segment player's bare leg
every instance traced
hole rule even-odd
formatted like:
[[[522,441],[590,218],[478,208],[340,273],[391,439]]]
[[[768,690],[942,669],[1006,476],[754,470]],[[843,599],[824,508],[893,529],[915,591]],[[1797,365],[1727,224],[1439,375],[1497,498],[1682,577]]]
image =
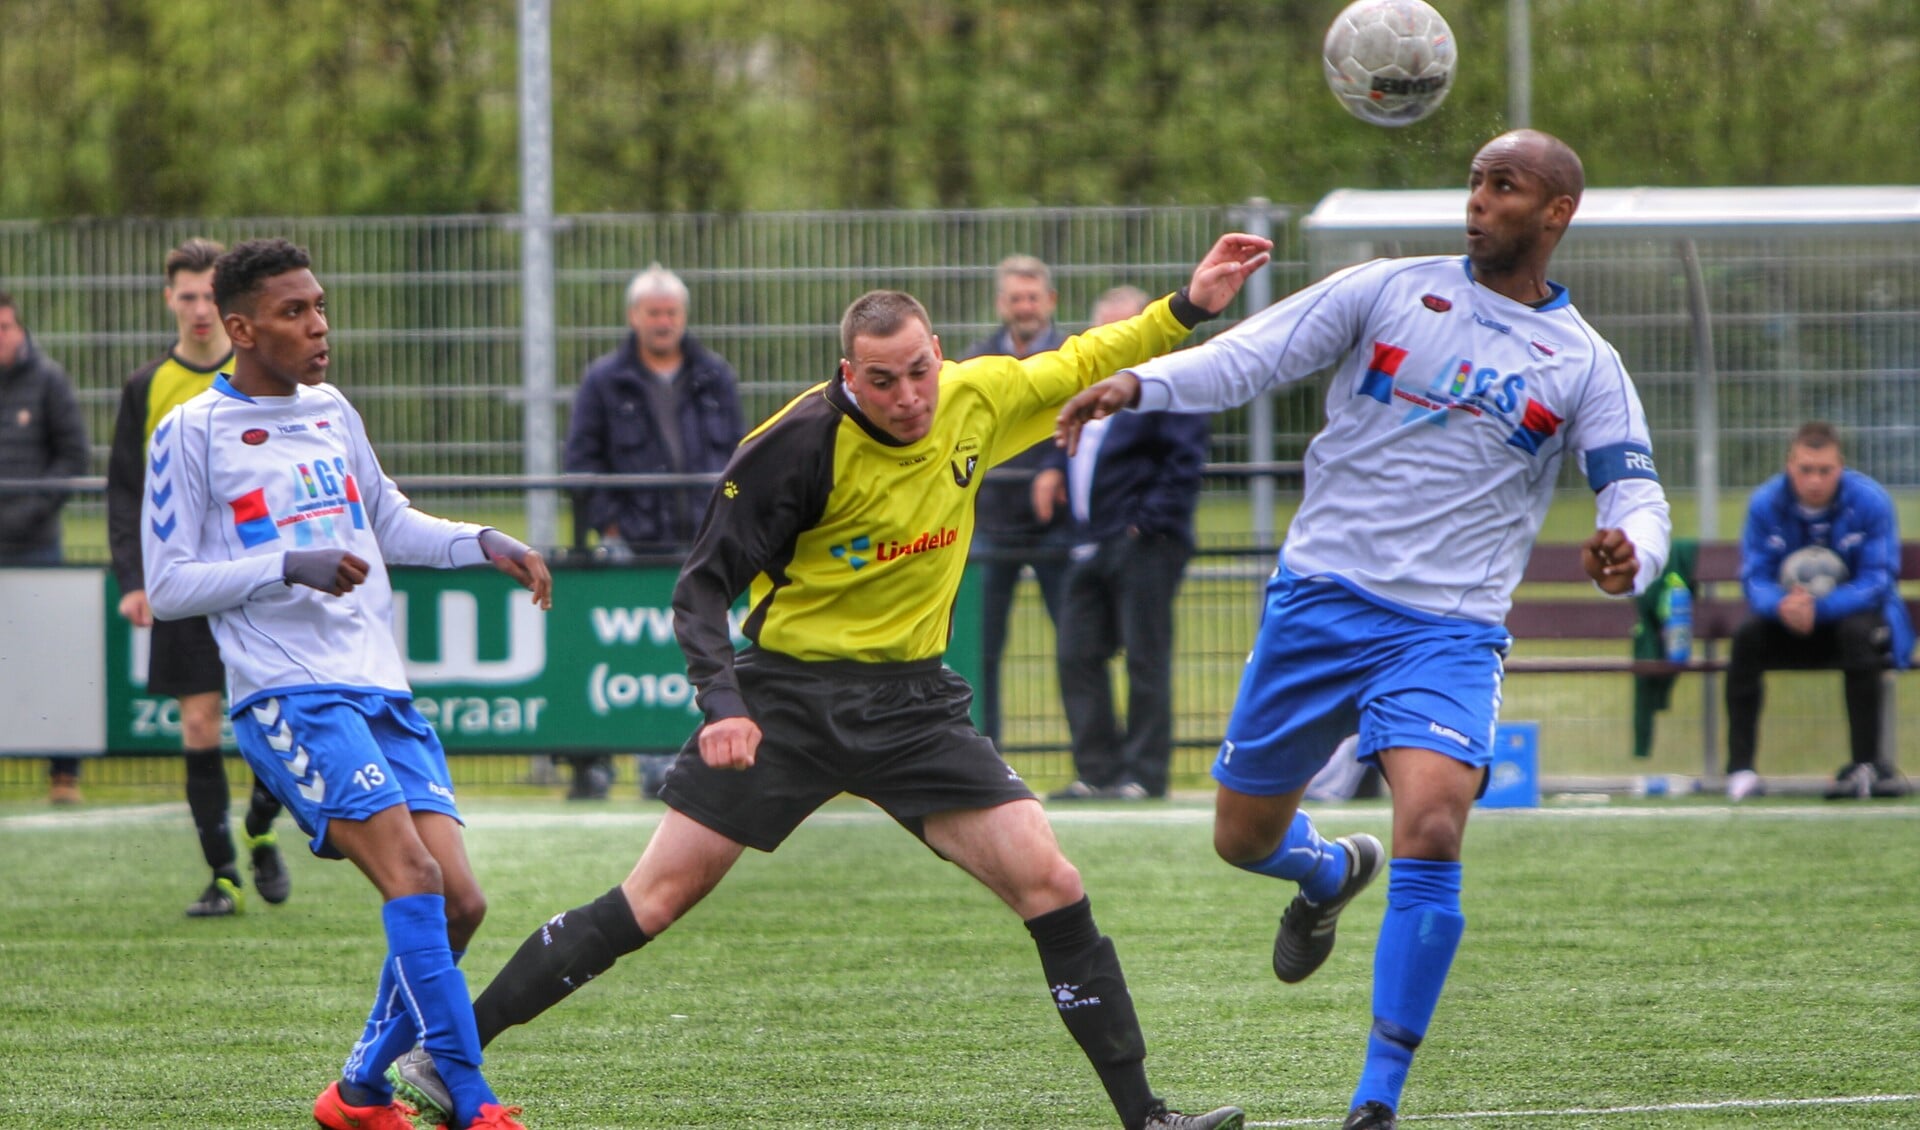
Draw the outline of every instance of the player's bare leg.
[[[926,818],[923,835],[929,845],[983,883],[1023,919],[1038,948],[1053,1002],[1067,1028],[1092,1062],[1126,1130],[1211,1130],[1240,1127],[1244,1118],[1238,1108],[1224,1107],[1203,1115],[1188,1116],[1169,1110],[1151,1091],[1144,1068],[1145,1042],[1114,946],[1097,928],[1078,872],[1061,851],[1039,802],[1019,799],[993,808],[943,812]]]

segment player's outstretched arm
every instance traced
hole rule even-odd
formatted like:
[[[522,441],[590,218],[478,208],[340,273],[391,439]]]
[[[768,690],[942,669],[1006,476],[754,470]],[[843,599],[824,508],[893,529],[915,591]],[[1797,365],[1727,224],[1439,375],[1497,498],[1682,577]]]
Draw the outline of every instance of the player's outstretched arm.
[[[542,554],[516,539],[492,527],[486,527],[479,534],[480,546],[495,567],[532,592],[532,603],[544,610],[551,610],[552,576]]]
[[[1603,592],[1613,595],[1625,595],[1632,592],[1639,567],[1639,562],[1634,544],[1620,528],[1597,529],[1582,545],[1582,564],[1585,572]]]

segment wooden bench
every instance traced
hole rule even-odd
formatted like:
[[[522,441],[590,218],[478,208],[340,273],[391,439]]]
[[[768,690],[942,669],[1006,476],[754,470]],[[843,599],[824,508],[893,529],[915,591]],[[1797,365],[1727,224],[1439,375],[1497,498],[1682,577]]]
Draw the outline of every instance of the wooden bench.
[[[1582,568],[1578,544],[1542,544],[1535,546],[1505,625],[1515,640],[1618,641],[1614,655],[1510,657],[1504,666],[1507,673],[1616,673],[1636,675],[1702,673],[1703,773],[1714,778],[1723,752],[1719,750],[1717,674],[1727,668],[1726,643],[1749,614],[1739,586],[1741,555],[1737,542],[1701,543],[1696,558],[1692,656],[1684,663],[1633,658],[1626,652],[1639,616],[1634,599],[1610,599],[1598,593]],[[1904,579],[1920,578],[1920,542],[1901,543],[1899,576]],[[1883,740],[1890,758],[1894,746],[1892,672],[1888,671]],[[1538,585],[1579,586],[1568,595],[1537,595],[1528,589]],[[1920,600],[1907,600],[1909,616],[1920,625]]]

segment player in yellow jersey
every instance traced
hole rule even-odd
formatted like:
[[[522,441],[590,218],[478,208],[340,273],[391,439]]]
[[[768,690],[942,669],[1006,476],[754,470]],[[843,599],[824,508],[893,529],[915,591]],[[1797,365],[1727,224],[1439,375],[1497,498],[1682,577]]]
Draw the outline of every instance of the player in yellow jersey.
[[[667,775],[661,794],[669,809],[628,879],[595,901],[553,917],[528,939],[475,1003],[483,1044],[509,1026],[526,1022],[666,929],[716,886],[748,846],[770,853],[817,807],[843,792],[865,797],[994,892],[1024,921],[1039,950],[1049,997],[1098,1073],[1125,1130],[1215,1130],[1242,1126],[1243,1114],[1232,1106],[1193,1116],[1169,1110],[1147,1084],[1144,1039],[1113,944],[1097,928],[1079,874],[1061,852],[1038,799],[969,720],[970,687],[941,663],[973,524],[974,499],[986,470],[1048,436],[1057,410],[1073,393],[1119,369],[1174,349],[1197,322],[1220,312],[1268,257],[1269,240],[1230,234],[1218,240],[1181,292],[1155,302],[1142,315],[1068,339],[1056,352],[946,362],[924,308],[902,292],[871,292],[852,303],[841,324],[842,359],[835,377],[805,392],[741,442],[712,498],[674,596],[675,626],[706,719]],[[415,1052],[396,1063],[396,1092],[431,1114],[441,1104],[430,1061]],[[736,658],[728,633],[727,609],[747,591],[746,650]]]
[[[118,612],[135,627],[151,627],[147,688],[177,699],[186,771],[186,797],[211,879],[203,894],[186,908],[190,917],[215,917],[235,914],[245,904],[236,848],[228,823],[230,792],[221,749],[221,711],[226,675],[206,617],[155,622],[146,599],[140,523],[147,448],[153,430],[172,408],[207,390],[219,372],[231,370],[233,351],[213,299],[214,263],[225,248],[211,240],[192,238],[170,252],[165,261],[165,300],[177,323],[178,339],[165,355],[130,375],[123,388],[108,465],[108,522],[111,559],[121,593]],[[244,825],[256,890],[268,903],[283,903],[290,893],[290,878],[270,827],[282,805],[255,779]]]

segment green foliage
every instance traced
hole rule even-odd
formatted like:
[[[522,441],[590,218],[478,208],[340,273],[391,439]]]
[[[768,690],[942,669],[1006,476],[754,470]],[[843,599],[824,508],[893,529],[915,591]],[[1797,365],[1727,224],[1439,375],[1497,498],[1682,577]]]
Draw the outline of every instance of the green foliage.
[[[1425,187],[1458,183],[1470,149],[1506,124],[1506,0],[1445,0],[1463,59],[1454,92],[1436,118],[1401,131],[1364,126],[1339,111],[1320,80],[1319,38],[1341,0],[1102,0],[1032,4],[1003,0],[672,0],[552,4],[556,206],[561,212],[1227,202],[1254,196],[1310,201],[1333,187]],[[518,207],[517,6],[507,0],[419,0],[369,5],[340,0],[238,8],[211,0],[16,0],[0,40],[0,216],[29,218],[499,212]],[[1920,180],[1920,10],[1907,0],[1799,4],[1776,0],[1532,0],[1534,122],[1575,142],[1597,184],[1905,183]]]
[[[1917,1114],[1911,1076],[1920,994],[1906,968],[1919,918],[1912,803],[1852,808],[1764,801],[1735,812],[1668,801],[1605,811],[1477,813],[1467,844],[1466,939],[1405,1093],[1408,1116],[1474,1125],[1623,1130],[1910,1125]],[[1092,1073],[1054,1015],[1027,933],[991,896],[865,805],[833,804],[772,857],[749,852],[721,888],[682,923],[531,1025],[509,1031],[487,1050],[488,1077],[533,1127],[1111,1127],[1115,1122]],[[10,878],[7,927],[0,939],[0,1055],[9,1067],[0,1122],[54,1128],[165,1124],[243,1129],[298,1126],[359,1031],[382,955],[376,895],[350,865],[311,860],[282,825],[295,885],[291,902],[218,921],[183,918],[202,868],[183,807],[92,809],[74,818],[0,814],[0,866]],[[1256,1125],[1333,1125],[1344,1111],[1366,1038],[1368,988],[1384,883],[1350,909],[1329,965],[1300,987],[1275,983],[1266,956],[1285,886],[1223,866],[1211,854],[1206,805],[1056,810],[1058,832],[1127,968],[1157,1087],[1178,1105],[1238,1102]],[[596,897],[627,872],[660,807],[627,800],[597,808],[466,798],[469,849],[491,911],[463,966],[476,993],[546,916]],[[1389,832],[1385,807],[1366,803],[1320,812],[1325,833]]]

